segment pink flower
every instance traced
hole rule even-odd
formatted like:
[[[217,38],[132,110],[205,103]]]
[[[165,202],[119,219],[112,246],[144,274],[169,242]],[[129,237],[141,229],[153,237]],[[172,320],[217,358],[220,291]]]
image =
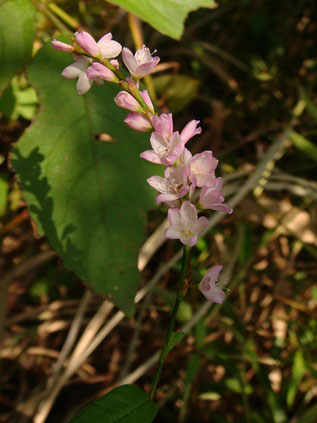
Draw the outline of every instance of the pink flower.
[[[55,39],[54,40],[50,42],[52,42],[52,47],[55,49],[60,50],[66,52],[73,52],[74,50],[73,46],[70,45],[63,42],[59,41]]]
[[[170,208],[168,211],[168,219],[171,226],[166,230],[165,234],[166,238],[171,239],[178,239],[184,244],[188,246],[192,246],[196,244],[198,236],[208,225],[208,219],[205,217],[201,217],[197,218],[197,211],[195,206],[188,201],[184,201],[180,209],[174,208]]]
[[[200,284],[199,288],[208,301],[220,304],[224,302],[225,298],[225,294],[223,291],[216,283],[219,277],[222,267],[221,265],[216,265],[209,269],[206,274],[203,278]]]
[[[149,184],[149,185],[161,193],[156,199],[157,203],[165,202],[174,201],[184,196],[188,192],[189,188],[187,184],[187,178],[184,166],[180,165],[177,168],[170,166],[166,168],[164,174],[165,178],[158,176],[153,176],[146,180]]]
[[[119,80],[118,79],[114,73],[105,66],[100,63],[96,62],[93,62],[91,66],[89,67],[87,71],[87,75],[89,79],[93,79],[97,78],[103,81],[113,82],[117,82]]]
[[[115,102],[118,106],[131,111],[136,112],[140,112],[143,110],[142,107],[134,97],[130,94],[125,91],[120,91],[116,96],[114,99]],[[141,91],[141,95],[143,99],[150,109],[153,110],[153,105],[147,90]]]
[[[215,179],[215,174],[214,172],[218,164],[218,160],[214,158],[211,151],[205,151],[195,155],[190,161],[188,165],[188,176],[192,182],[195,186],[200,187],[207,185],[213,186]]]
[[[181,133],[181,137],[185,143],[191,138],[196,135],[201,133],[202,131],[201,127],[196,128],[200,121],[196,120],[191,120],[184,128]]]
[[[93,57],[101,56],[103,58],[113,58],[118,56],[122,50],[122,46],[117,42],[112,40],[112,33],[105,34],[97,43],[94,39],[89,33],[84,31],[75,33],[76,40],[80,47],[89,55]]]
[[[146,160],[157,164],[170,165],[174,164],[183,152],[184,148],[184,144],[178,132],[175,132],[167,139],[163,137],[157,132],[153,132],[150,139],[151,145],[154,150],[148,150],[142,153],[141,153],[140,157]]]
[[[155,115],[151,117],[151,121],[154,129],[155,131],[156,132],[164,138],[169,138],[173,133],[173,120],[172,113],[166,114],[164,113],[159,116]]]
[[[124,121],[129,127],[135,130],[143,132],[148,132],[153,130],[152,126],[150,121],[144,114],[136,112],[130,112]]]
[[[202,209],[210,209],[214,210],[221,211],[231,214],[233,211],[232,207],[224,203],[225,199],[222,195],[221,190],[223,182],[221,177],[215,178],[215,186],[203,186],[200,193],[199,204]]]
[[[87,70],[93,60],[84,56],[75,55],[74,58],[75,62],[68,66],[63,70],[62,74],[65,78],[70,79],[78,78],[78,81],[76,87],[79,94],[81,95],[87,92],[90,88],[94,81],[94,79],[89,79],[87,75]]]
[[[187,166],[191,159],[192,159],[192,155],[190,151],[187,149],[185,147],[181,155],[180,156],[180,163],[185,166]]]
[[[124,47],[122,53],[122,58],[125,65],[129,71],[132,76],[136,78],[141,78],[146,75],[151,73],[158,63],[160,59],[158,56],[152,57],[150,51],[147,47],[143,46],[143,48],[136,51],[135,56],[128,48]]]

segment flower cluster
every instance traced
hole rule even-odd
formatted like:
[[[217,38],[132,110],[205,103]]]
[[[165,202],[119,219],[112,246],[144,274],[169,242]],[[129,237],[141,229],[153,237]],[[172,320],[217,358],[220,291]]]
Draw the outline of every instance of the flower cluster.
[[[124,121],[128,126],[135,130],[146,132],[151,132],[150,139],[151,149],[143,152],[140,157],[150,162],[165,166],[164,177],[155,175],[146,180],[158,193],[155,203],[164,203],[168,210],[168,220],[170,225],[164,235],[170,239],[179,239],[181,243],[190,247],[196,244],[199,235],[208,225],[208,217],[197,215],[202,211],[208,209],[232,213],[232,208],[225,203],[221,192],[222,184],[222,178],[215,175],[218,161],[209,150],[192,156],[186,145],[189,140],[202,132],[198,120],[192,120],[179,132],[174,130],[173,117],[171,113],[156,114],[149,94],[146,90],[140,91],[139,86],[139,80],[153,71],[160,59],[156,56],[153,57],[149,49],[144,46],[134,54],[127,48],[112,39],[111,33],[106,34],[97,43],[88,32],[75,33],[72,46],[53,39],[52,44],[55,49],[74,53],[74,63],[66,67],[62,73],[65,78],[78,78],[77,85],[78,94],[84,94],[89,90],[93,83],[102,84],[106,81],[115,83],[121,86],[122,90],[114,98],[115,103],[120,107],[130,111]],[[222,289],[216,284],[222,267],[217,265],[213,267],[207,272],[200,285],[200,290],[208,300],[218,303],[224,302],[225,295]],[[126,79],[119,70],[119,62],[115,59],[122,52],[123,62],[130,74]]]

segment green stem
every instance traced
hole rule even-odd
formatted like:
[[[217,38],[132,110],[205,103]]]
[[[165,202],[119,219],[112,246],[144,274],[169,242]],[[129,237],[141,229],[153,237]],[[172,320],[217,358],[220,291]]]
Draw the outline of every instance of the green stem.
[[[168,327],[161,350],[157,369],[152,383],[149,396],[153,399],[157,386],[160,376],[165,359],[168,353],[168,349],[171,339],[173,333],[173,329],[175,324],[176,316],[181,302],[184,297],[186,292],[186,288],[184,286],[184,282],[186,274],[189,252],[190,248],[184,245],[183,250],[182,266],[181,271],[180,278],[177,291],[177,295]]]
[[[49,3],[47,7],[57,16],[68,25],[73,29],[75,29],[79,27],[79,22],[67,13],[60,7],[56,4],[52,2],[53,3]]]
[[[132,95],[138,102],[142,108],[144,113],[149,117],[149,115],[153,115],[153,112],[146,103],[141,95],[141,94],[139,90],[136,85],[134,86],[130,86],[126,81],[123,74],[114,66],[109,62],[111,61],[105,58],[101,59],[102,58],[93,58],[93,60],[97,61],[105,66],[115,74],[119,80],[118,84],[126,91]]]
[[[152,115],[154,114],[150,107],[146,103],[143,98],[137,85],[130,85],[126,80],[123,74],[113,65],[111,63],[107,58],[97,57],[92,57],[87,54],[82,48],[76,45],[73,45],[74,49],[74,53],[77,55],[83,55],[89,57],[94,61],[100,63],[106,67],[114,73],[117,78],[113,82],[121,86],[122,89],[126,91],[134,97],[140,105],[143,110],[141,113],[144,113],[148,119]]]
[[[58,28],[61,33],[65,33],[66,34],[71,32],[65,24],[50,10],[48,8],[45,3],[36,1],[37,0],[32,0],[32,2],[37,9],[42,13]]]

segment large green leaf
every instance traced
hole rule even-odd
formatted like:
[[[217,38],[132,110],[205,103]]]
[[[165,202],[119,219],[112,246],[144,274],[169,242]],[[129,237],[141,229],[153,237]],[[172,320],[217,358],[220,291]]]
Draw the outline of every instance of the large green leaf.
[[[200,7],[213,8],[216,6],[215,0],[134,0],[108,0],[111,2],[123,8],[137,16],[149,24],[157,30],[162,33],[179,40],[184,30],[184,22],[189,12],[199,9]]]
[[[30,0],[8,0],[0,2],[0,86],[0,93],[3,91],[15,74],[21,71],[24,65],[31,57],[33,42],[36,28],[35,21],[35,8]]]
[[[79,423],[83,422],[88,423],[148,423],[152,422],[156,414],[156,407],[155,405],[144,392],[134,385],[125,385],[114,389],[109,393],[96,401],[90,406],[81,412],[68,423]]]
[[[19,141],[13,151],[11,162],[18,175],[31,214],[38,226],[38,233],[47,235],[52,246],[61,256],[66,267],[72,270],[97,293],[106,294],[128,315],[132,315],[134,307],[133,300],[139,279],[137,264],[138,249],[143,240],[147,209],[153,208],[155,192],[146,184],[146,179],[157,172],[158,167],[139,158],[140,153],[149,147],[149,135],[131,130],[123,122],[126,112],[115,105],[113,99],[117,91],[117,85],[108,83],[102,86],[94,86],[85,96],[79,96],[75,88],[75,82],[62,78],[60,74],[64,67],[70,63],[71,55],[53,49],[47,44],[33,60],[28,73],[31,84],[37,90],[41,106],[35,121]],[[109,134],[116,142],[103,142],[95,140],[96,134]]]

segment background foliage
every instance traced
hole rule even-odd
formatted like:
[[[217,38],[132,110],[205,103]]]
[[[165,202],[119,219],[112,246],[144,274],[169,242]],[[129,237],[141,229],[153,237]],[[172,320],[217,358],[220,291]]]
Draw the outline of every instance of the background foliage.
[[[160,21],[160,13],[154,14],[145,7],[134,11],[154,27],[142,23],[142,41],[161,56],[162,69],[148,81],[162,111],[173,110],[177,130],[192,118],[201,120],[203,134],[189,145],[193,153],[210,148],[220,160],[229,203],[256,169],[271,145],[283,135],[283,148],[274,156],[249,194],[236,205],[234,214],[224,219],[199,242],[193,251],[190,278],[197,283],[206,269],[216,263],[227,264],[228,299],[222,307],[215,306],[198,315],[205,302],[196,290],[190,290],[178,316],[178,324],[187,333],[169,354],[157,398],[158,406],[157,422],[240,422],[313,423],[317,418],[315,353],[316,349],[316,258],[316,97],[315,17],[312,2],[283,0],[279,3],[271,1],[225,0],[212,9],[204,8],[190,14],[180,41],[182,22],[188,12],[209,2],[189,2],[173,20]],[[113,305],[88,292],[77,278],[106,285],[106,292],[113,294],[115,303],[130,314],[133,295],[139,279],[136,269],[137,248],[142,244],[145,214],[155,203],[144,179],[154,171],[137,158],[148,139],[130,131],[122,122],[124,115],[113,103],[114,88],[108,85],[94,90],[83,98],[76,94],[73,81],[64,81],[58,73],[72,60],[67,55],[51,50],[47,42],[59,34],[85,28],[97,38],[110,30],[122,44],[134,49],[131,32],[135,31],[125,11],[103,0],[93,2],[8,0],[0,2],[0,75],[1,151],[0,162],[1,271],[0,337],[4,338],[0,354],[2,369],[0,404],[0,422],[35,421],[55,385],[61,385],[49,409],[48,422],[67,421],[86,405],[103,395],[119,381],[136,384],[148,393],[154,369],[145,365],[160,346],[180,264],[174,264],[162,274],[160,264],[169,263],[177,249],[176,243],[152,241],[150,260],[143,273],[142,284],[157,284],[137,306],[134,319],[126,319]],[[131,280],[108,274],[103,260],[123,254]],[[116,247],[108,243],[101,223],[105,212],[112,222],[130,203],[135,215],[122,213],[116,227],[109,226],[117,241]],[[150,212],[146,229],[147,237],[159,229],[166,212],[158,208]],[[96,169],[92,164],[94,155],[98,157],[103,193],[102,211],[95,191]],[[131,288],[121,302],[111,278]],[[88,239],[96,230],[98,251],[90,250]],[[135,243],[123,250],[125,231],[130,225],[127,240]],[[162,2],[156,4],[172,7],[180,3]],[[79,177],[87,164],[87,180]],[[23,183],[24,195],[11,166]],[[69,210],[65,206],[65,195],[70,197]],[[127,11],[131,2],[119,2]]]

